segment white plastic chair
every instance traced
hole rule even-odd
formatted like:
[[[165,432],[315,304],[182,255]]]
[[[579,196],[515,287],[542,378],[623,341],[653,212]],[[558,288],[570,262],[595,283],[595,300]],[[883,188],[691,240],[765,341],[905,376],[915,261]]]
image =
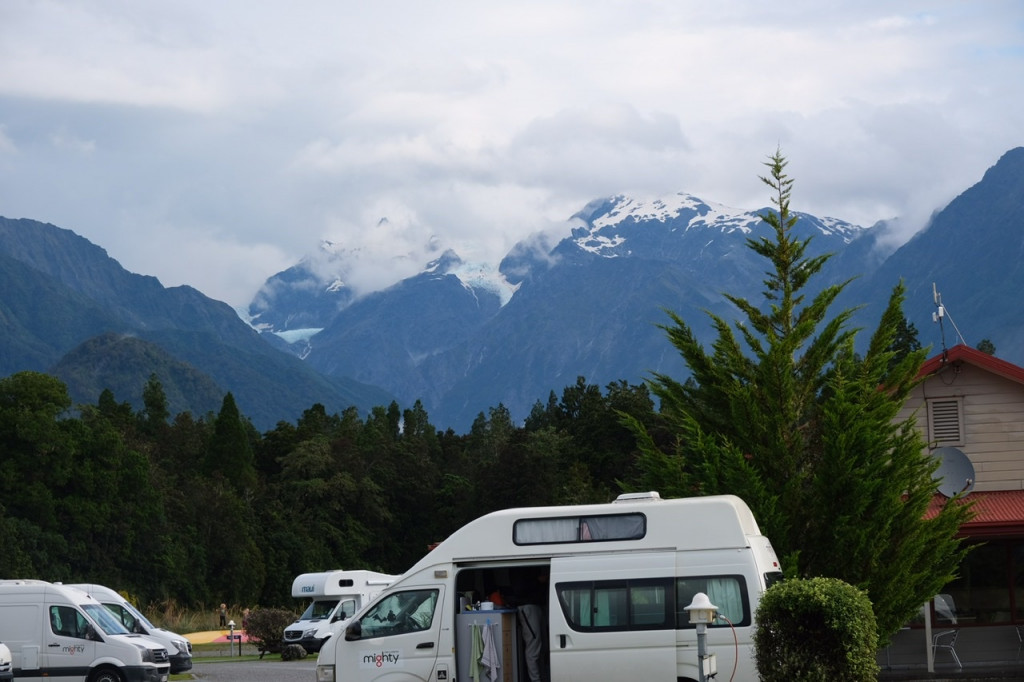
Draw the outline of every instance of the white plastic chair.
[[[960,630],[956,628],[935,633],[932,637],[932,653],[934,658],[936,650],[945,649],[949,651],[961,671],[962,665],[955,648],[956,643]],[[937,613],[945,617],[953,625],[957,625],[957,620],[953,598],[947,594],[940,594],[935,597],[935,609]]]

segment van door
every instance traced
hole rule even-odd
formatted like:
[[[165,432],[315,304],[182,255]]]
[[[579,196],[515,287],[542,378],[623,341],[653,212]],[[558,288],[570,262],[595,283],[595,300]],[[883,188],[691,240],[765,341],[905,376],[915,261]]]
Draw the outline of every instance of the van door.
[[[445,682],[447,674],[442,679],[435,676],[435,666],[439,648],[440,632],[445,601],[443,584],[426,587],[413,587],[387,594],[349,626],[348,633],[357,628],[360,633],[357,641],[347,641],[347,645],[355,650],[358,673],[356,679],[365,682],[387,678],[396,680],[396,672],[404,680],[418,680],[424,682]]]
[[[96,657],[96,642],[88,638],[87,634],[91,625],[82,613],[71,605],[51,604],[47,608],[48,623],[43,628],[42,668],[48,680],[81,680],[85,678],[91,665]]]
[[[565,680],[676,680],[675,585],[675,555],[671,552],[632,552],[627,554],[574,556],[551,559],[549,635],[551,680],[559,682]]]

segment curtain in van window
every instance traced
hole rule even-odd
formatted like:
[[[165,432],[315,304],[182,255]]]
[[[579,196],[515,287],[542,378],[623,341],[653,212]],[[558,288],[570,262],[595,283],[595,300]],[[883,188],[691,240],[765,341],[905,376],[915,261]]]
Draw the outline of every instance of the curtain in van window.
[[[707,583],[707,595],[712,604],[718,607],[719,613],[735,624],[743,621],[744,617],[742,596],[739,583],[733,578],[708,578]]]
[[[574,542],[578,540],[579,520],[576,516],[572,518],[535,519],[519,521],[515,525],[514,543],[519,544],[532,544],[566,542]]]
[[[629,539],[638,539],[644,537],[644,517],[639,514],[626,514],[622,515],[585,517],[582,522],[581,539],[586,540]]]

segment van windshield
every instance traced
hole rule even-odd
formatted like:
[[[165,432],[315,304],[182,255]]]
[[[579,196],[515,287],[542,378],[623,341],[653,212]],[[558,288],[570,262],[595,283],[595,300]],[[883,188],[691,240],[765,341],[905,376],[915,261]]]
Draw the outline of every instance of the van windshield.
[[[106,607],[100,604],[82,604],[82,608],[90,618],[105,634],[110,635],[130,634],[128,631]]]
[[[337,599],[333,600],[319,600],[312,602],[302,615],[299,620],[321,620],[329,617],[338,603]]]
[[[139,610],[129,603],[125,603],[124,608],[146,627],[146,629],[151,631],[157,629]]]

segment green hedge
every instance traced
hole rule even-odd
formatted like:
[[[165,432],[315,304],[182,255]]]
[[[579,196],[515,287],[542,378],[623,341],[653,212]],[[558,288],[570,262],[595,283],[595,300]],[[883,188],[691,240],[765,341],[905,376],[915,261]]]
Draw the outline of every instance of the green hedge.
[[[877,629],[871,602],[864,592],[840,580],[831,578],[789,579],[774,585],[766,591],[757,610],[757,628],[754,636],[755,654],[760,678],[763,682],[846,681],[850,682],[875,681],[878,674],[876,655]]]

